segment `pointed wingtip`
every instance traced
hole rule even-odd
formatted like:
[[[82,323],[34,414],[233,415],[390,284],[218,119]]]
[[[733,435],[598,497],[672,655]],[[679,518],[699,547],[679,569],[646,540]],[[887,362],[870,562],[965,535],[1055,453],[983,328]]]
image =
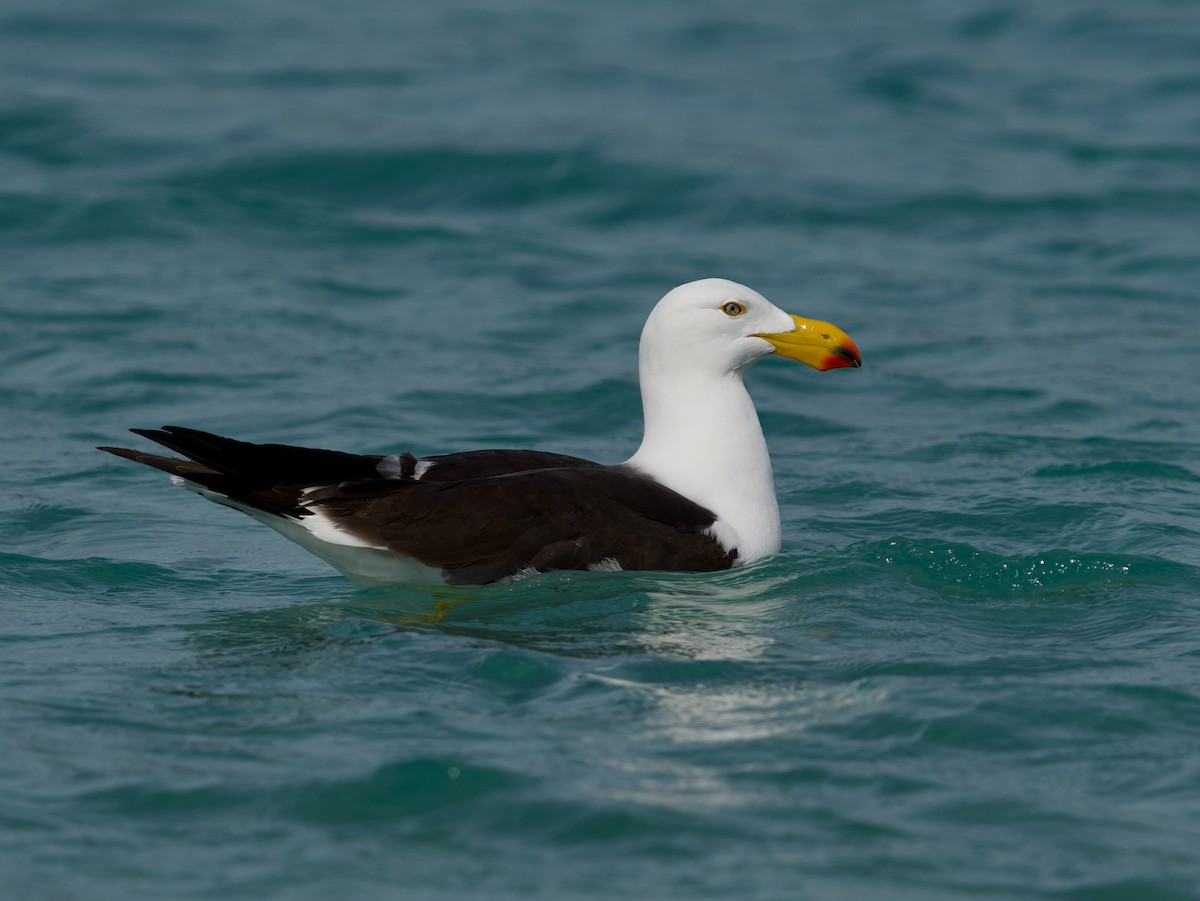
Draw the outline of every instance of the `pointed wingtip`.
[[[132,449],[109,446],[96,446],[97,450],[113,454],[120,457],[138,462],[137,458],[139,454],[144,453]]]

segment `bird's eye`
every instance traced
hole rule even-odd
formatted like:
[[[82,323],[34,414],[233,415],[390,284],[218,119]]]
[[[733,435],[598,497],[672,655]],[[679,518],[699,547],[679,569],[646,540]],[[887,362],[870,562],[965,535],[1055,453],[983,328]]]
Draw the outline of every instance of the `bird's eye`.
[[[745,311],[744,305],[735,301],[727,301],[721,308],[724,313],[731,317],[736,317],[742,315]]]

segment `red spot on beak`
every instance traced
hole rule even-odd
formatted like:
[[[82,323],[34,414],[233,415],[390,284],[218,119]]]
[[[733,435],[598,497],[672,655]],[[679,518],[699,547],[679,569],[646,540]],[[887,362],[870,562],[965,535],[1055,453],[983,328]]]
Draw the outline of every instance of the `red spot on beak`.
[[[844,344],[838,347],[823,361],[821,369],[825,371],[836,368],[856,368],[861,367],[861,356],[857,347],[853,341],[848,340]]]

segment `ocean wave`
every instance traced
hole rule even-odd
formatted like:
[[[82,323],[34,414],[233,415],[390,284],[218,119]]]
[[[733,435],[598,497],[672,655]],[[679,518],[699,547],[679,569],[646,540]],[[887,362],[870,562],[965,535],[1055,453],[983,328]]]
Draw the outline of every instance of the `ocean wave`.
[[[1192,566],[1163,559],[1132,554],[1112,555],[1081,553],[1058,549],[1036,553],[1005,555],[989,552],[967,544],[896,537],[883,542],[863,542],[848,551],[860,559],[871,560],[884,567],[894,568],[931,587],[944,586],[976,592],[982,596],[1025,594],[1070,597],[1080,591],[1097,588],[1115,591],[1137,584],[1167,583],[1196,578],[1199,572]]]

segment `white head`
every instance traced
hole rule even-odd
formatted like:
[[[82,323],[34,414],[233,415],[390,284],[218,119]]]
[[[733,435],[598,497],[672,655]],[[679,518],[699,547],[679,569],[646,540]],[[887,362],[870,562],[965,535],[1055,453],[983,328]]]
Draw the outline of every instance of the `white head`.
[[[772,353],[800,361],[820,370],[861,365],[857,348],[845,333],[830,324],[789,315],[746,286],[722,279],[706,279],[676,287],[657,304],[646,322],[640,345],[641,388],[645,415],[645,432],[641,446],[627,463],[712,511],[718,517],[712,531],[726,548],[737,548],[739,565],[777,551],[780,545],[780,525],[768,451],[754,406],[741,379],[748,366]]]
[[[782,311],[753,289],[725,279],[709,278],[678,286],[663,297],[650,314],[642,333],[640,351],[642,370],[705,371],[738,376],[764,356],[774,353],[804,362],[820,370],[860,364],[857,348],[845,333],[828,323],[796,317]]]

